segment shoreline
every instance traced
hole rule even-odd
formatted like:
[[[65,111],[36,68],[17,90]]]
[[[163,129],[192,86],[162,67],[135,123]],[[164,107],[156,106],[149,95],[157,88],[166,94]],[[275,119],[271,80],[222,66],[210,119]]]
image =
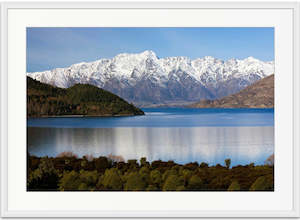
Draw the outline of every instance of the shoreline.
[[[137,116],[141,116],[146,114],[122,114],[112,115],[108,114],[106,115],[55,115],[39,116],[27,116],[27,119],[42,118],[79,118],[83,117],[81,118],[94,117],[120,117]]]

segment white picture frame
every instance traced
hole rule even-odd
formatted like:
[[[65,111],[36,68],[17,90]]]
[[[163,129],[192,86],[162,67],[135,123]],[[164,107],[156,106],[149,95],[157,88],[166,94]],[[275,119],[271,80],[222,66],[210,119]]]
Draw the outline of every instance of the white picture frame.
[[[300,168],[300,138],[300,70],[299,66],[300,38],[299,32],[300,18],[300,4],[296,2],[186,2],[182,1],[166,2],[125,2],[108,1],[95,3],[79,2],[68,3],[48,2],[14,2],[1,4],[1,130],[1,217],[128,217],[184,217],[188,218],[203,217],[300,217],[300,183],[299,178]],[[288,163],[285,167],[281,168],[281,164],[276,164],[275,169],[279,168],[278,173],[275,172],[275,181],[285,178],[282,174],[287,167],[289,175],[285,181],[288,185],[283,184],[276,188],[274,193],[280,192],[273,197],[272,192],[263,194],[259,192],[247,192],[243,193],[237,192],[230,200],[228,192],[223,193],[215,192],[211,194],[204,192],[197,194],[174,192],[119,192],[122,197],[120,200],[126,203],[136,202],[133,207],[125,203],[123,207],[119,204],[114,207],[103,209],[79,209],[74,205],[61,204],[59,200],[63,202],[66,195],[71,200],[78,199],[90,202],[97,201],[97,197],[113,192],[105,192],[96,196],[89,193],[74,192],[70,193],[52,192],[52,195],[35,192],[24,192],[20,194],[17,187],[24,186],[24,182],[19,182],[13,164],[19,163],[21,167],[26,168],[24,150],[13,158],[12,155],[16,149],[12,143],[19,140],[26,139],[26,109],[16,108],[12,110],[12,99],[20,97],[20,105],[26,105],[25,98],[25,73],[18,80],[12,72],[12,62],[21,68],[25,68],[24,50],[20,49],[20,56],[13,56],[19,43],[24,46],[24,32],[8,32],[17,31],[18,27],[12,24],[28,25],[27,20],[31,21],[36,20],[40,12],[46,16],[38,17],[45,22],[45,26],[58,26],[54,21],[49,21],[52,15],[44,10],[76,10],[77,15],[88,9],[95,10],[117,10],[122,13],[129,9],[138,13],[147,10],[151,11],[147,15],[148,20],[142,17],[139,21],[136,17],[129,19],[129,26],[142,25],[151,26],[151,14],[157,10],[200,10],[205,14],[205,10],[225,12],[215,18],[215,26],[218,19],[223,20],[228,12],[247,13],[251,11],[272,11],[273,16],[280,16],[284,12],[289,13],[290,19],[286,22],[291,28],[291,34],[290,51],[282,49],[285,42],[277,42],[279,47],[275,49],[275,63],[288,54],[291,58],[290,63],[283,64],[290,69],[291,75],[278,77],[275,85],[285,84],[283,79],[287,78],[285,88],[291,88],[292,97],[290,97],[292,109],[287,114],[291,113],[292,123],[286,125],[291,133],[286,136],[291,144],[287,147],[290,153],[284,156],[276,155],[276,159],[282,157],[281,161]],[[174,200],[181,200],[188,199],[185,203],[191,203],[197,201],[194,197],[199,195],[203,198],[221,198],[217,203],[225,208],[220,209],[208,206],[204,209],[193,204],[194,209],[186,209],[150,208],[144,209],[143,204],[139,204],[136,200],[145,197],[153,203],[159,203],[162,193],[170,198],[162,198],[162,201],[169,201],[175,206]],[[270,197],[278,207],[283,204],[289,204],[288,208],[278,209],[272,209],[266,205],[257,210],[254,199],[261,197]],[[249,199],[247,210],[244,206],[228,208],[228,203],[238,204],[233,198],[242,198]],[[192,20],[188,24],[184,19],[181,23],[162,21],[162,25],[195,26],[198,22]],[[37,199],[40,205],[32,208],[28,199],[29,194],[33,199]],[[55,205],[55,201],[60,205],[60,209],[55,209],[50,205],[46,209],[42,203]],[[275,92],[275,103],[282,100],[285,96]],[[81,22],[73,26],[83,26],[88,17],[82,16]],[[23,40],[18,41],[8,33],[20,33],[19,38]],[[290,195],[284,195],[284,186],[293,186],[289,189]],[[21,121],[14,113],[19,113],[22,117]],[[25,177],[23,172],[19,171],[18,176]],[[113,20],[115,27],[121,24]],[[281,116],[281,122],[285,122],[285,116]],[[66,19],[66,23],[70,24],[71,20]],[[15,79],[15,85],[12,84],[12,79]],[[282,199],[282,203],[274,200]],[[243,25],[242,17],[239,24]],[[96,26],[94,21],[90,26]],[[285,20],[283,16],[278,20]],[[247,24],[251,25],[249,18]],[[273,17],[266,16],[269,20]],[[276,66],[277,70],[282,67]],[[262,25],[256,21],[258,26]],[[12,11],[20,14],[16,15]],[[236,22],[234,26],[239,26]],[[18,204],[13,203],[18,200]]]

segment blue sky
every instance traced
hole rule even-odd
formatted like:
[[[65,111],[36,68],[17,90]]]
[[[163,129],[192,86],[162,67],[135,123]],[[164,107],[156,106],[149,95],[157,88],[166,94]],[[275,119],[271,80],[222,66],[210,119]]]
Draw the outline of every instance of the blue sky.
[[[243,59],[250,56],[266,61],[274,60],[274,28],[55,28],[38,28],[27,28],[27,72],[41,71],[61,67],[66,67],[76,63],[93,61],[102,58],[110,58],[120,53],[138,53],[147,50],[152,50],[156,53],[158,57],[179,56],[187,56],[193,59],[205,56],[212,56],[220,59],[227,60],[233,58]]]

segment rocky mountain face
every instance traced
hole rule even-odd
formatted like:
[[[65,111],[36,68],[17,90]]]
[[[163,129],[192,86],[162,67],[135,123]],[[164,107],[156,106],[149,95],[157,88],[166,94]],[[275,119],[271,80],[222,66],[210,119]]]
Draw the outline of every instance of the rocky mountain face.
[[[274,108],[274,74],[258,81],[235,94],[224,97],[220,99],[212,100],[203,100],[197,103],[191,105],[188,107],[201,108]]]
[[[123,98],[140,106],[145,106],[149,104],[164,104],[169,103],[192,102],[205,99],[214,99],[223,97],[238,92],[242,89],[261,79],[274,73],[274,61],[264,62],[252,57],[249,57],[243,60],[233,59],[227,61],[223,61],[212,57],[199,58],[192,60],[187,57],[174,57],[158,58],[153,51],[145,51],[138,54],[120,54],[111,59],[101,59],[93,62],[85,63],[78,63],[66,68],[59,68],[47,71],[27,73],[28,76],[41,82],[63,88],[68,88],[78,83],[85,84],[90,84],[109,91]]]

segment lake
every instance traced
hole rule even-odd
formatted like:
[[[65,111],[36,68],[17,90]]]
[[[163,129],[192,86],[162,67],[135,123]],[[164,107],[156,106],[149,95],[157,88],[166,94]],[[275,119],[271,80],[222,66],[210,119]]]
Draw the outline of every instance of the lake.
[[[67,117],[45,118],[32,118],[27,121],[28,150],[30,154],[38,156],[54,156],[65,151],[71,151],[79,156],[88,155],[93,155],[94,157],[111,155],[120,156],[125,160],[146,157],[150,161],[159,159],[165,161],[172,160],[181,164],[198,161],[198,163],[205,162],[213,165],[219,163],[224,165],[224,159],[231,158],[232,165],[255,163],[262,164],[274,151],[274,109],[199,109],[177,108],[153,108],[151,109],[143,109],[146,115],[142,116],[118,117]]]

